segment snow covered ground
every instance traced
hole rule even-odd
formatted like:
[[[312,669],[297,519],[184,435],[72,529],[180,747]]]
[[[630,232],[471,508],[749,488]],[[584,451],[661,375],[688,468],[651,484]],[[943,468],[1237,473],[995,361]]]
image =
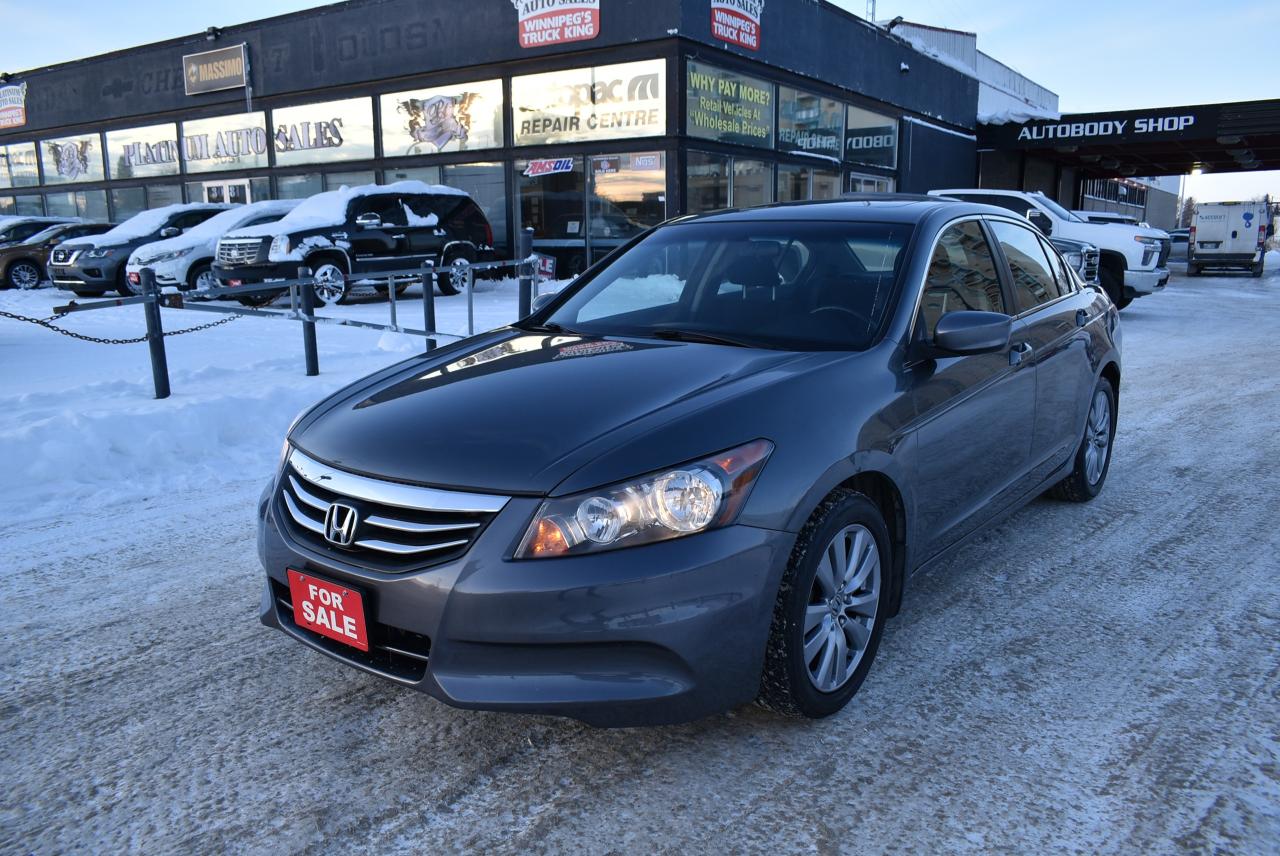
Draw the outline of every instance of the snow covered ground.
[[[875,668],[852,706],[823,723],[785,721],[751,707],[686,726],[601,732],[564,720],[464,712],[346,668],[259,626],[253,504],[296,411],[345,381],[407,356],[416,343],[361,330],[320,327],[321,377],[304,377],[298,325],[248,319],[168,342],[174,397],[153,402],[145,346],[94,346],[0,318],[0,678],[1,852],[651,852],[655,851],[792,852],[1274,852],[1280,837],[1280,545],[1275,498],[1280,492],[1280,396],[1271,319],[1280,318],[1280,263],[1264,277],[1176,278],[1164,293],[1137,301],[1122,314],[1126,355],[1116,456],[1104,495],[1086,507],[1041,499],[909,583],[904,613],[888,626]],[[73,316],[65,327],[121,337],[142,332],[137,308]],[[512,286],[478,294],[480,328],[514,318]],[[0,308],[42,317],[64,296],[0,291]],[[438,300],[442,329],[463,329],[465,306],[459,297]],[[330,310],[363,318],[385,318],[384,302]],[[205,314],[165,312],[170,329],[208,320]]]

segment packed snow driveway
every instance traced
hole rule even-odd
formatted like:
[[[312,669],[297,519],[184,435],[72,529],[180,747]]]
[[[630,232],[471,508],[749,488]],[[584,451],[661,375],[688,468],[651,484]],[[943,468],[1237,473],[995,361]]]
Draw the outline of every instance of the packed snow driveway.
[[[149,402],[144,351],[125,357],[47,334],[0,327],[6,370],[0,384],[0,435],[6,454],[0,506],[0,593],[2,626],[0,849],[6,852],[545,852],[763,851],[1274,852],[1280,837],[1280,535],[1276,527],[1280,447],[1273,319],[1280,318],[1280,272],[1262,278],[1184,278],[1123,312],[1125,369],[1115,458],[1104,495],[1086,506],[1039,500],[909,583],[903,614],[889,624],[873,673],[849,709],[825,722],[790,722],[751,707],[682,727],[602,732],[568,721],[458,711],[333,662],[256,623],[261,574],[255,557],[253,507],[291,412],[352,374],[401,357],[379,350],[377,333],[321,331],[323,377],[302,378],[291,325],[283,348],[254,338],[269,322],[241,321],[200,342],[173,344],[174,399]]]

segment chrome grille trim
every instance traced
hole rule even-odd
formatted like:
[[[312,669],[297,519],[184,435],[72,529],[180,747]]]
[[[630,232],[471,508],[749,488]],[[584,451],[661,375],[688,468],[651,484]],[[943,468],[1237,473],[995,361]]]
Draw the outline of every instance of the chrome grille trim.
[[[286,506],[295,522],[299,525],[308,530],[322,536],[324,535],[324,526],[313,520],[301,511],[287,491],[281,493]]]
[[[219,264],[232,266],[252,264],[259,259],[264,241],[264,238],[224,238],[218,242],[216,252],[216,259]]]
[[[374,550],[397,556],[408,556],[466,545],[470,539],[465,539],[424,546],[399,544],[377,539],[367,539],[354,542],[355,547]]]
[[[505,496],[451,491],[397,483],[357,475],[325,465],[295,448],[290,452],[289,463],[301,478],[326,490],[363,500],[418,511],[473,513],[498,513],[511,498]]]
[[[480,524],[476,522],[452,524],[425,524],[377,516],[366,517],[364,521],[370,525],[397,531],[421,534],[438,532],[455,531],[478,528]]]

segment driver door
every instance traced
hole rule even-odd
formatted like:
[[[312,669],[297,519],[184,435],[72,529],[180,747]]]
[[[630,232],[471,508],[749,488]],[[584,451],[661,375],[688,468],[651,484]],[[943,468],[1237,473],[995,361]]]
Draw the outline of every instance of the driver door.
[[[918,531],[929,557],[960,539],[1023,491],[1028,475],[1035,410],[1035,378],[1033,362],[1023,358],[1025,327],[1015,321],[1010,344],[997,352],[961,355],[938,354],[908,363],[907,379],[913,404],[917,454]],[[990,239],[982,222],[975,218],[948,225],[941,233],[932,253],[913,333],[917,345],[928,345],[939,320],[950,311],[973,310],[1013,314]]]

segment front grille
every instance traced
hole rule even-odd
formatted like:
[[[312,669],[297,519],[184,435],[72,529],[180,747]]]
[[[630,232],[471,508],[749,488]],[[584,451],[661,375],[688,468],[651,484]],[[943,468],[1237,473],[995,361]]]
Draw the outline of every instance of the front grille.
[[[217,263],[222,266],[241,266],[255,264],[262,260],[262,251],[267,239],[259,238],[246,238],[242,239],[226,238],[219,241],[217,245],[216,256]]]
[[[1158,239],[1160,248],[1157,264],[1157,267],[1165,267],[1170,254],[1172,244],[1170,239]]]
[[[329,467],[294,449],[281,479],[278,500],[282,519],[296,540],[360,566],[393,573],[426,567],[455,559],[463,554],[487,524],[506,503],[507,497],[427,488],[364,477]],[[357,518],[350,546],[339,546],[326,537],[326,521],[332,504],[339,503],[355,510]]]
[[[74,251],[69,249],[55,248],[52,254],[52,260],[54,264],[63,265],[71,264],[79,254],[79,251]]]
[[[1080,272],[1086,282],[1098,282],[1100,263],[1100,251],[1092,248],[1084,251],[1083,256],[1082,268]]]
[[[427,636],[377,622],[366,616],[366,629],[370,651],[365,652],[336,641],[298,625],[293,619],[293,609],[289,587],[271,578],[270,583],[279,621],[288,629],[300,635],[314,645],[365,667],[408,681],[419,682],[425,677],[430,655],[431,643]]]

